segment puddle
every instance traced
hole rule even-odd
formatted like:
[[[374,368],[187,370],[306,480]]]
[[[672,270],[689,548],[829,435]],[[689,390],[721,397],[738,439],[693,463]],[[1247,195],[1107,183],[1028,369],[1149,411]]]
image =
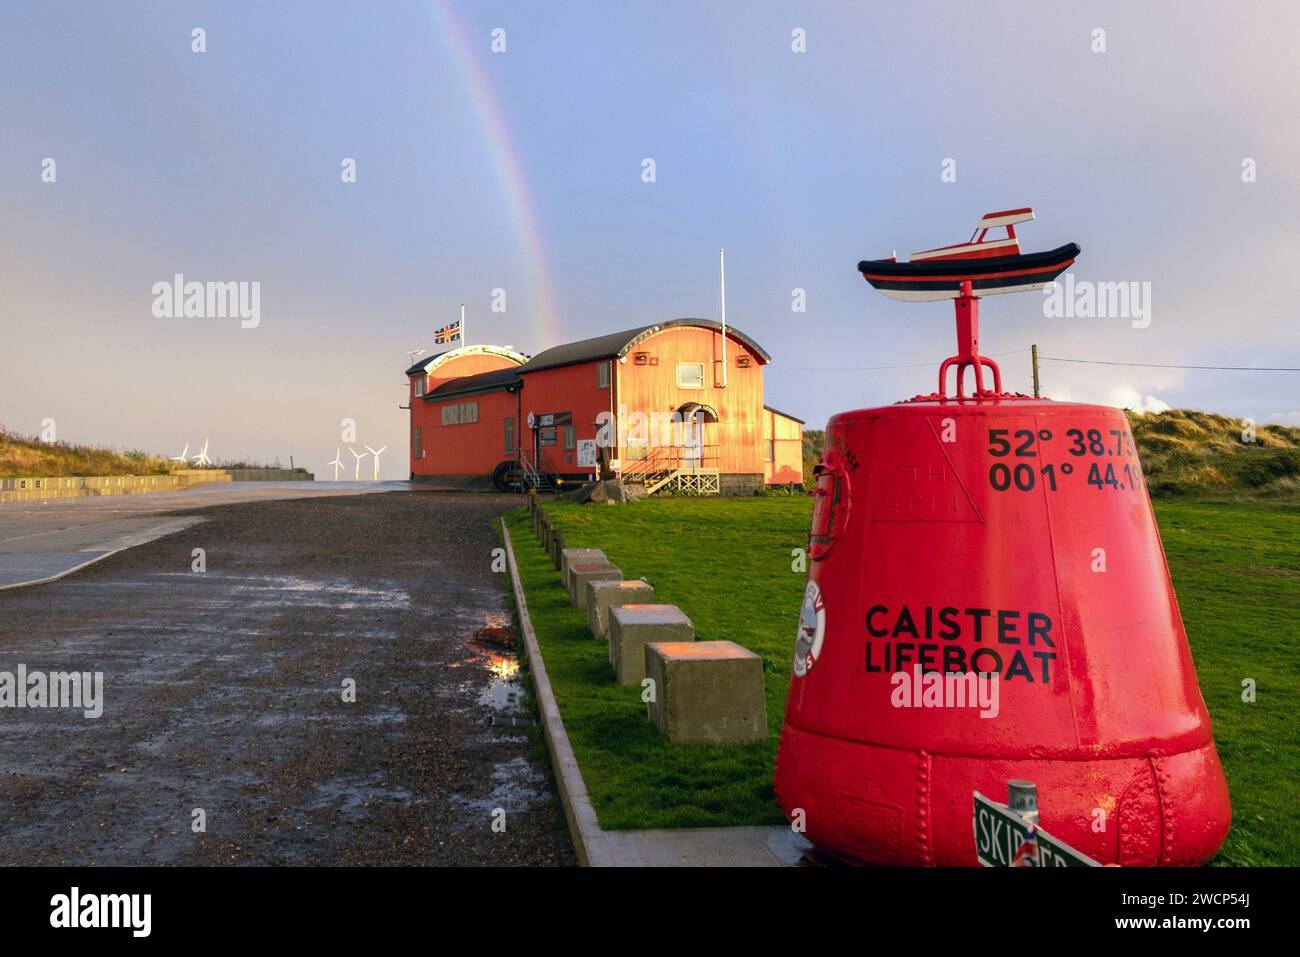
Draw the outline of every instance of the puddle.
[[[488,650],[483,646],[471,642],[467,647],[478,651],[481,664],[490,674],[489,683],[479,697],[479,703],[497,710],[514,712],[522,710],[524,689],[519,678],[520,665],[517,658]]]
[[[304,804],[307,811],[334,811],[346,817],[363,818],[370,804],[378,802],[389,802],[403,807],[410,806],[413,797],[408,790],[398,787],[387,786],[383,775],[377,773],[366,776],[337,777],[317,785],[315,797]]]
[[[452,801],[469,811],[481,813],[490,813],[501,807],[509,814],[525,811],[547,799],[546,779],[525,756],[518,756],[494,765],[490,775],[490,790],[485,798],[472,798],[459,794],[452,794]]]
[[[443,664],[445,668],[487,672],[488,684],[482,688],[479,679],[462,680],[454,693],[466,697],[474,695],[477,706],[491,711],[484,724],[490,727],[527,727],[534,723],[527,709],[525,688],[520,675],[521,666],[517,651],[517,638],[506,614],[490,614],[482,619],[485,623],[473,630],[471,638],[463,643],[463,655],[457,660]]]
[[[241,606],[256,608],[285,605],[296,606],[325,606],[342,610],[393,608],[404,609],[412,607],[409,594],[401,588],[376,588],[363,586],[346,579],[312,579],[289,575],[225,575],[209,572],[209,576],[231,582],[230,591]],[[255,597],[265,593],[267,598]]]
[[[489,675],[488,685],[479,694],[478,703],[493,710],[491,723],[501,725],[525,725],[531,722],[524,710],[524,688],[519,676],[520,667],[514,631],[508,624],[484,626],[475,630],[473,638],[464,644],[469,655],[459,663],[485,669]]]

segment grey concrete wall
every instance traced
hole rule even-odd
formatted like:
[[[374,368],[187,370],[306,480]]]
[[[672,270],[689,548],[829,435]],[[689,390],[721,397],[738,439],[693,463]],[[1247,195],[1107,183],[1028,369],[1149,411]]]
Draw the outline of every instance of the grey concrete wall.
[[[301,469],[177,469],[166,475],[37,477],[0,479],[0,502],[42,500],[57,498],[153,493],[179,490],[202,482],[263,481],[314,481],[314,475]]]
[[[762,492],[765,488],[764,476],[760,473],[722,473],[720,477],[720,483],[719,488],[722,495],[730,496],[753,495]]]

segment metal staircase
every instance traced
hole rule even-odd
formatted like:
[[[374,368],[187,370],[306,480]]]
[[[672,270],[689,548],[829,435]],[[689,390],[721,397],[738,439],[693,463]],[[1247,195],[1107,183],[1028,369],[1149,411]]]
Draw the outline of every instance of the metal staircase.
[[[524,490],[545,491],[557,491],[557,486],[551,473],[542,472],[535,468],[521,449],[518,456],[521,467]]]

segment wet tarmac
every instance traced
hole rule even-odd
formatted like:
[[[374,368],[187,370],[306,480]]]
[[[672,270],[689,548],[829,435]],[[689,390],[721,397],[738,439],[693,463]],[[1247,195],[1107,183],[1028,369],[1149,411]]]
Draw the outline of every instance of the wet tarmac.
[[[0,503],[0,589],[47,581],[79,569],[124,548],[133,547],[174,532],[197,520],[173,515],[210,506],[248,502],[364,494],[412,489],[411,482],[268,482],[246,481],[203,483],[175,491]]]
[[[521,677],[502,576],[492,572],[492,517],[518,501],[507,496],[401,491],[388,494],[241,504],[174,513],[201,516],[202,523],[115,555],[58,581],[0,593],[0,860],[10,864],[573,864],[574,857]],[[103,672],[103,714],[93,719],[74,707],[5,707],[4,676],[22,666],[30,672]],[[205,549],[206,571],[192,571],[195,548]]]

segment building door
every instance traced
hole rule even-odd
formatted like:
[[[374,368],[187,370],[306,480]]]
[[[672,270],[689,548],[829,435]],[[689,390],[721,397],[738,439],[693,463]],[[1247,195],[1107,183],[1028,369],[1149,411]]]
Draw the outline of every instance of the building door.
[[[688,468],[712,467],[715,463],[716,451],[714,444],[716,434],[715,427],[718,422],[717,411],[708,406],[691,402],[680,407],[677,412],[682,424],[681,455],[682,466]]]

